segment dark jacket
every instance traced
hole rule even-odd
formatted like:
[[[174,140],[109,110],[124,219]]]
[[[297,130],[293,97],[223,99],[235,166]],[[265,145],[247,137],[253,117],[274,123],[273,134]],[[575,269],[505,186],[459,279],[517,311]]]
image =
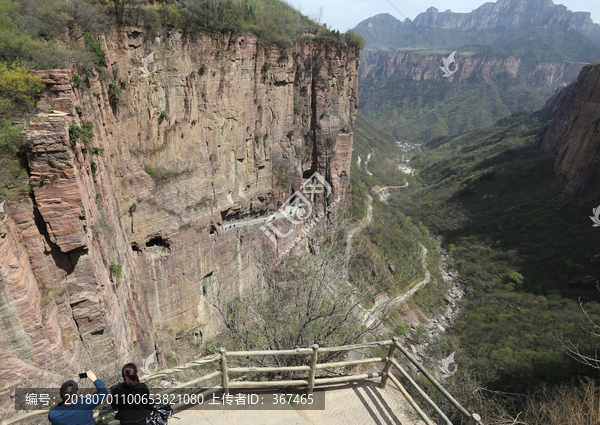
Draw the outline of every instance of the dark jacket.
[[[145,383],[139,383],[135,386],[131,387],[123,383],[113,388],[112,392],[113,398],[111,406],[119,412],[114,417],[122,423],[134,423],[151,416],[152,405],[149,401],[149,390]],[[135,398],[142,402],[138,404],[134,404]],[[135,397],[136,393],[140,396]]]
[[[107,394],[107,391],[104,384],[101,380],[97,379],[94,384],[98,390],[98,397],[90,398],[78,397],[76,403],[65,405],[63,401],[49,412],[48,417],[49,421],[54,425],[95,425],[92,410],[104,401]],[[96,400],[96,404],[92,402]]]

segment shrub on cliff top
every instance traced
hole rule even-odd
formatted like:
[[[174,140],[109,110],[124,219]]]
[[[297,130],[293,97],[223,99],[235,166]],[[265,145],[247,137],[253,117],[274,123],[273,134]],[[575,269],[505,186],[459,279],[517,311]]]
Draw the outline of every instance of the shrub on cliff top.
[[[44,87],[41,78],[32,75],[29,69],[15,61],[10,67],[4,63],[0,63],[0,114],[13,114],[16,112],[22,112],[35,104],[37,94],[41,92]]]
[[[175,28],[181,30],[185,36],[191,36],[202,30],[209,30],[219,32],[252,32],[268,44],[275,44],[283,49],[292,47],[294,41],[307,35],[311,36],[324,37],[329,41],[342,40],[341,34],[302,14],[286,1],[276,0],[184,0],[174,3],[160,2],[160,8],[149,8],[142,2],[135,2],[128,0],[117,0],[112,3],[111,13],[119,24],[142,26],[154,33]]]
[[[356,47],[360,50],[364,50],[365,44],[363,38],[352,30],[349,30],[345,35],[344,33],[344,37],[348,45],[352,47]]]
[[[7,0],[0,0],[0,62],[9,63],[19,62],[25,65],[38,69],[62,68],[68,65],[78,69],[87,70],[91,69],[93,65],[90,56],[86,53],[76,44],[67,47],[51,40],[68,32],[81,33],[81,28],[100,30],[104,28],[104,21],[100,8],[84,1],[70,2],[62,2],[58,0],[30,0],[26,2]]]

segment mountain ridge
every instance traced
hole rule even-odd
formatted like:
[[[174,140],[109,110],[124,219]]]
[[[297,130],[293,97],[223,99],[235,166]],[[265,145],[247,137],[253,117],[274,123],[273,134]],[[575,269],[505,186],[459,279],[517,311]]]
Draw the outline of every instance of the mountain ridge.
[[[600,46],[600,25],[594,23],[589,12],[574,12],[561,5],[556,5],[550,0],[500,0],[495,3],[486,3],[469,13],[456,13],[449,10],[442,12],[432,6],[413,20],[407,19],[401,21],[388,14],[380,14],[362,21],[353,30],[363,37],[367,48],[378,50],[394,50],[406,48],[430,49],[470,48],[477,51],[476,46],[492,45],[501,47],[509,43],[527,36],[531,31],[541,28],[550,30],[554,33],[567,34],[574,31],[580,34],[591,45]]]

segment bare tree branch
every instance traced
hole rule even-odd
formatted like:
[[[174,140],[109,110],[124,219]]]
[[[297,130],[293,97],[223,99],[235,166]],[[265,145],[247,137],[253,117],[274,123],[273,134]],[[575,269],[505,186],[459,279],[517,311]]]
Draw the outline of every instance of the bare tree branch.
[[[349,226],[346,220],[339,218],[333,221],[320,223],[320,234],[324,235],[317,254],[307,253],[301,256],[290,256],[278,261],[266,253],[256,254],[262,273],[262,281],[248,290],[241,298],[236,291],[221,288],[210,300],[222,318],[227,334],[239,348],[245,350],[306,348],[316,343],[322,346],[338,346],[358,343],[381,327],[393,307],[392,294],[399,285],[404,284],[415,278],[421,267],[421,255],[414,253],[407,253],[408,262],[400,267],[394,277],[385,277],[378,273],[373,259],[373,269],[353,274],[352,281],[348,280],[350,266],[361,254],[355,247],[346,253],[344,233]],[[292,366],[306,363],[306,356],[270,356],[258,361],[260,365],[272,364]],[[364,305],[377,303],[379,297],[388,300],[379,304],[375,318],[366,324]],[[324,353],[322,359],[327,360],[343,355],[338,353]]]

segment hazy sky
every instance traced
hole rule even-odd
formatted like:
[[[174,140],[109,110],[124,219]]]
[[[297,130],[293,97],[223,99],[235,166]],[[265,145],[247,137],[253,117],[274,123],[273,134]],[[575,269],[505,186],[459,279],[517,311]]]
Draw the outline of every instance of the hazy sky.
[[[345,33],[347,29],[354,28],[360,21],[380,13],[388,13],[403,21],[404,19],[387,0],[287,0],[294,6],[310,17],[315,17],[320,7],[323,6],[322,22]],[[420,13],[433,6],[442,11],[450,9],[454,12],[469,12],[486,2],[485,0],[390,0],[403,15],[413,19]],[[594,23],[600,23],[600,0],[554,0],[554,4],[563,4],[571,11],[584,11],[591,12]]]

